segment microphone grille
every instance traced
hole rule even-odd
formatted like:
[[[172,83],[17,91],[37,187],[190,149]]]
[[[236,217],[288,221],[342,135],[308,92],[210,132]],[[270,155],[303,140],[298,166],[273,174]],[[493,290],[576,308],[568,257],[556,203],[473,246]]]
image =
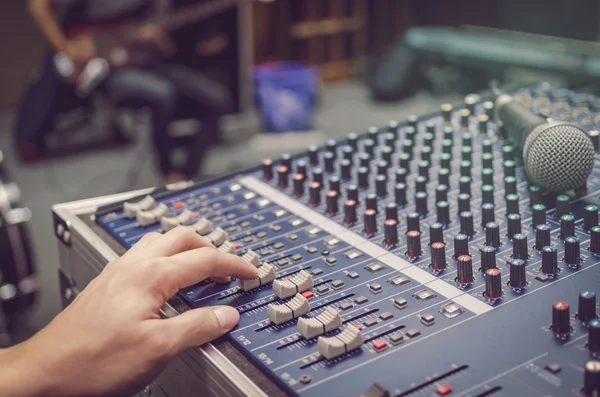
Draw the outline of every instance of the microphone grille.
[[[525,169],[531,182],[538,185],[543,189],[554,192],[564,192],[585,186],[586,182],[592,171],[595,159],[595,152],[592,141],[584,131],[575,125],[563,123],[542,124],[528,136],[524,146],[524,155]]]

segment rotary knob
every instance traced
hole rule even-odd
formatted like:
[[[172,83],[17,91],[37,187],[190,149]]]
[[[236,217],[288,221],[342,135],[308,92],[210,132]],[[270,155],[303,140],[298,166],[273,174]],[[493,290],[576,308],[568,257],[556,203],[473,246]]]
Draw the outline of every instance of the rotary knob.
[[[378,212],[378,199],[376,195],[374,194],[368,194],[366,197],[366,208],[369,209],[375,210],[375,212]]]
[[[415,202],[416,212],[417,212],[422,215],[426,215],[428,211],[427,204],[428,197],[426,192],[424,191],[420,191],[415,193]]]
[[[444,243],[444,239],[443,230],[444,228],[442,224],[438,222],[431,224],[429,230],[430,240],[430,244],[432,244],[438,242]]]
[[[530,199],[530,203],[532,206],[538,204],[543,204],[543,199],[542,192],[540,186],[535,185],[531,185],[529,188]]]
[[[450,222],[450,204],[446,201],[438,201],[436,204],[437,218],[437,222],[443,225],[448,225]]]
[[[591,227],[598,225],[598,221],[599,217],[598,212],[598,207],[595,205],[589,205],[585,207],[584,212],[584,229],[589,231],[593,228]]]
[[[457,258],[462,255],[468,255],[469,253],[468,240],[469,239],[467,235],[461,234],[457,234],[454,238],[454,257]]]
[[[350,160],[349,159],[345,159],[340,162],[341,168],[341,178],[345,181],[347,181],[351,179],[351,170],[352,164]]]
[[[289,169],[286,165],[281,165],[277,167],[278,185],[281,189],[284,189],[288,187],[288,181]]]
[[[395,171],[396,178],[396,183],[406,183],[406,179],[408,172],[405,168],[400,168]]]
[[[473,283],[474,279],[473,272],[472,259],[470,255],[461,255],[456,259],[457,265],[457,276],[456,280],[458,284],[464,285],[468,285]]]
[[[495,222],[495,208],[494,204],[487,202],[489,203],[486,203],[482,204],[481,210],[482,218],[482,225],[484,226],[491,222]]]
[[[326,209],[327,213],[331,216],[333,216],[337,214],[339,210],[339,206],[338,202],[339,196],[338,192],[334,190],[330,190],[326,192]]]
[[[307,163],[305,162],[306,161],[300,160],[296,162],[296,173],[304,175],[307,175]]]
[[[514,259],[509,262],[510,271],[509,286],[516,290],[521,290],[527,286],[526,275],[526,269],[525,262],[520,259]]]
[[[552,311],[552,321],[551,330],[556,334],[560,336],[569,334],[571,332],[570,319],[570,314],[569,303],[562,301],[558,301],[553,304]]]
[[[485,246],[480,249],[481,261],[481,266],[480,270],[484,273],[488,270],[492,268],[497,268],[496,261],[496,252],[495,247]]]
[[[385,175],[377,175],[375,179],[377,196],[382,197],[386,197],[388,193],[387,190],[387,176]]]
[[[600,320],[596,318],[591,320],[588,325],[588,342],[587,346],[590,352],[595,353],[600,353]]]
[[[330,173],[334,172],[335,168],[335,157],[333,153],[331,152],[327,152],[323,155],[325,172]]]
[[[414,212],[407,214],[406,218],[407,230],[413,230],[420,231],[420,214],[417,212]]]
[[[549,225],[545,224],[541,224],[536,227],[536,231],[535,250],[538,251],[542,251],[544,247],[551,245],[551,229]]]
[[[261,160],[261,166],[263,174],[263,180],[268,181],[272,180],[273,176],[273,160],[269,158],[268,158]]]
[[[292,156],[288,153],[285,153],[280,156],[280,164],[285,166],[289,169],[291,169],[292,162],[291,157]]]
[[[545,274],[553,277],[557,275],[560,270],[558,266],[557,253],[557,249],[553,246],[545,246],[542,251],[542,266],[541,271]]]
[[[502,284],[501,273],[500,269],[496,268],[491,268],[486,271],[485,274],[486,279],[485,284],[485,291],[484,295],[490,300],[495,300],[501,298],[503,294],[502,289]]]
[[[474,226],[473,215],[470,211],[465,211],[460,213],[460,232],[463,234],[468,235],[466,236],[471,237],[475,234],[474,230]]]
[[[543,204],[535,204],[532,208],[532,224],[533,228],[535,228],[539,225],[547,223],[546,222],[546,206]]]
[[[394,189],[395,193],[395,200],[398,206],[404,206],[407,204],[406,185],[404,182],[401,182],[396,184]]]
[[[397,204],[393,203],[387,203],[385,207],[386,220],[387,219],[392,219],[396,221],[398,221],[398,208]]]
[[[569,198],[567,195],[559,195],[556,199],[556,219],[561,219],[563,215],[571,213],[570,209],[570,205]]]
[[[563,214],[560,219],[561,226],[560,227],[560,237],[563,241],[568,237],[575,236],[575,220],[573,214]]]
[[[468,194],[463,193],[459,194],[457,198],[458,200],[458,212],[459,216],[462,212],[470,211],[471,209],[470,203],[471,197],[469,194]]]
[[[589,246],[590,251],[594,254],[600,254],[600,226],[593,226],[590,232],[591,236],[590,247]]]
[[[600,361],[595,360],[591,360],[586,363],[585,367],[584,378],[584,386],[583,390],[586,396],[591,397],[597,397],[600,393]]]
[[[328,180],[329,186],[329,190],[332,190],[338,193],[339,193],[341,188],[340,183],[340,179],[336,176],[330,176]]]
[[[377,233],[376,215],[376,211],[373,209],[366,209],[364,212],[363,216],[364,222],[364,233],[369,236],[374,234]]]
[[[529,258],[528,251],[528,240],[526,234],[518,233],[513,236],[513,256],[512,254],[513,259],[520,259],[526,262]]]
[[[312,179],[314,182],[318,182],[323,186],[324,181],[324,177],[323,170],[320,168],[314,168],[312,171]]]
[[[575,268],[579,266],[581,261],[580,246],[580,240],[576,237],[572,236],[565,239],[565,255],[564,262],[569,266]]]
[[[507,214],[519,214],[519,200],[520,198],[518,194],[510,194],[506,196],[505,201],[506,199]]]
[[[447,201],[448,199],[448,186],[441,184],[436,187],[436,202],[443,201]]]
[[[297,173],[292,176],[293,186],[293,193],[295,197],[299,197],[303,195],[304,195],[305,191],[304,185],[305,179],[304,175],[302,174]]]
[[[357,218],[356,203],[354,200],[346,200],[344,203],[344,220],[346,224],[351,225],[355,224],[357,222]]]
[[[321,183],[316,181],[312,181],[314,182],[309,183],[309,196],[310,204],[313,206],[318,206],[321,202],[321,198],[320,194],[321,190]]]
[[[431,261],[430,268],[435,272],[444,271],[447,267],[445,247],[445,244],[441,242],[436,242],[431,245]]]
[[[578,311],[577,316],[578,320],[585,324],[589,324],[591,320],[596,319],[596,294],[592,291],[587,290],[580,292],[578,302]]]
[[[406,254],[409,258],[413,259],[420,256],[422,254],[421,245],[421,238],[419,230],[411,230],[407,232],[407,250]]]
[[[485,225],[486,235],[485,245],[495,248],[499,248],[501,246],[500,235],[500,228],[498,224],[494,222],[490,222]]]
[[[348,200],[354,200],[356,204],[360,204],[358,190],[358,187],[355,185],[352,184],[347,187],[346,194]]]
[[[319,164],[318,147],[314,145],[313,145],[308,148],[309,160],[311,165],[315,166]]]
[[[358,173],[358,186],[363,189],[367,189],[369,186],[369,180],[368,182],[369,174],[369,169],[366,167],[362,166],[360,167],[359,167],[357,171]]]
[[[384,221],[384,231],[385,243],[388,247],[390,246],[394,246],[398,244],[398,235],[397,224],[398,224],[397,220],[392,219],[388,219]]]
[[[519,214],[509,214],[508,217],[507,236],[511,241],[515,234],[521,233],[521,218]]]

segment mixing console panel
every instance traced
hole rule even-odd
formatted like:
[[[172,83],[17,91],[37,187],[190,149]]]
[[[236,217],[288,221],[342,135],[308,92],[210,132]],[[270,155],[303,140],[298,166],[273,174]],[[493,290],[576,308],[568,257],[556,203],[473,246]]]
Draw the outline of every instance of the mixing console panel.
[[[292,396],[579,396],[600,394],[600,362],[593,361],[600,352],[600,321],[596,319],[596,291],[600,286],[600,232],[597,209],[600,204],[600,167],[595,167],[585,195],[551,194],[528,184],[518,152],[504,138],[503,126],[496,119],[493,102],[469,94],[460,105],[443,105],[440,112],[422,117],[411,116],[403,123],[390,122],[385,128],[369,128],[365,134],[349,134],[344,142],[329,141],[302,154],[264,160],[258,168],[175,192],[161,192],[99,211],[95,220],[127,249],[149,231],[163,232],[183,224],[210,239],[221,251],[236,253],[259,268],[260,276],[254,280],[234,280],[226,286],[206,281],[179,293],[193,307],[222,304],[234,305],[242,315],[239,325],[227,336],[233,344]],[[597,146],[600,121],[600,98],[541,85],[514,92],[516,98],[529,108],[550,118],[572,121],[586,130]]]

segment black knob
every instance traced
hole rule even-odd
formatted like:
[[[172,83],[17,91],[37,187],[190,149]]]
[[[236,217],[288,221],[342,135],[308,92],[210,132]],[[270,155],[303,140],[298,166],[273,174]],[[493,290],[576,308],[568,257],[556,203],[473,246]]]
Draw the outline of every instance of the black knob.
[[[500,233],[500,225],[494,222],[490,222],[485,225],[486,236],[485,245],[492,247],[496,249],[501,246]]]
[[[347,187],[347,196],[346,196],[348,200],[352,200],[355,201],[356,205],[357,204],[361,203],[359,201],[358,187],[355,185],[352,184]]]
[[[371,158],[373,158],[375,153],[376,143],[377,142],[372,139],[365,139],[363,142],[363,152],[369,154]]]
[[[374,210],[377,214],[378,211],[378,200],[376,195],[371,193],[366,196],[366,208]]]
[[[543,204],[543,199],[542,192],[540,186],[534,185],[529,186],[530,204],[532,206],[538,204]]]
[[[312,179],[314,182],[318,182],[322,187],[324,179],[323,172],[321,168],[314,168],[312,171]]]
[[[468,237],[472,237],[475,233],[474,228],[474,224],[473,215],[471,211],[465,211],[460,213],[460,233],[467,235]]]
[[[278,182],[278,186],[282,189],[283,189],[287,188],[289,183],[288,181],[289,169],[286,165],[281,165],[277,167]]]
[[[451,159],[452,154],[453,146],[454,148],[453,140],[449,139],[444,139],[442,142],[442,153],[444,154],[448,154],[450,157]]]
[[[366,167],[359,167],[357,171],[358,173],[358,186],[363,189],[367,189],[369,186],[369,169]]]
[[[308,148],[309,160],[309,161],[312,166],[316,166],[319,165],[318,147],[314,145],[313,145]]]
[[[351,225],[356,224],[357,220],[356,201],[349,199],[344,202],[344,220],[346,224]]]
[[[263,178],[266,182],[273,179],[273,163],[272,159],[268,158],[261,160],[261,166],[263,174]]]
[[[600,361],[594,360],[590,360],[585,364],[584,381],[584,386],[583,390],[585,395],[589,397],[597,397],[600,393]]]
[[[352,147],[352,148],[354,152],[358,151],[358,137],[356,133],[349,133],[347,136],[347,142],[350,147]]]
[[[431,223],[429,230],[430,240],[430,244],[437,243],[435,242],[440,242],[444,243],[444,237],[443,232],[444,228],[443,224],[439,223],[440,222],[436,222],[432,224]]]
[[[407,136],[407,138],[403,141],[402,146],[402,153],[400,154],[403,154],[407,155],[409,160],[412,159],[413,150],[414,146],[414,140],[411,138]]]
[[[490,151],[490,153],[483,153],[482,156],[482,165],[484,169],[492,169],[493,171],[493,155]]]
[[[596,296],[594,292],[589,290],[581,291],[579,295],[578,306],[577,319],[585,324],[589,324],[591,320],[592,320],[597,318],[596,311]]]
[[[327,140],[326,145],[326,151],[334,155],[334,159],[336,157],[336,153],[337,143],[334,139],[329,139],[331,140]]]
[[[377,233],[376,215],[376,211],[373,209],[366,209],[364,212],[364,233],[367,235],[372,235],[376,233]]]
[[[407,204],[406,193],[406,184],[404,183],[397,183],[394,188],[395,194],[395,199],[396,203],[400,206],[404,206]]]
[[[428,130],[423,136],[423,143],[425,147],[432,147],[435,139],[435,124],[433,124],[433,128],[430,129],[428,126],[427,130]]]
[[[588,133],[588,135],[591,139],[596,153],[598,153],[600,149],[600,131],[598,130],[590,130]]]
[[[593,226],[590,232],[591,236],[590,247],[589,246],[590,251],[594,254],[600,254],[600,226]]]
[[[377,196],[382,197],[388,196],[387,195],[387,177],[384,175],[377,175],[375,179]]]
[[[372,126],[367,129],[367,134],[370,139],[377,143],[378,142],[378,138],[379,130],[377,127],[373,126]]]
[[[473,148],[470,146],[464,146],[461,150],[461,158],[463,161],[467,160],[472,162],[472,156]]]
[[[438,272],[446,269],[447,267],[445,247],[445,244],[441,242],[436,242],[431,245],[431,262],[430,267],[434,272]]]
[[[541,272],[547,275],[554,276],[558,274],[560,270],[558,266],[557,251],[554,246],[547,246],[542,249],[542,267]]]
[[[399,167],[407,169],[407,170],[410,169],[410,162],[411,158],[410,154],[406,153],[401,153],[398,155],[398,159]]]
[[[492,268],[497,268],[496,259],[496,248],[489,246],[485,246],[480,249],[481,262],[481,266],[480,271],[484,273],[488,270]]]
[[[488,130],[488,126],[489,118],[486,114],[482,114],[477,117],[479,124],[479,130],[480,134],[487,134]]]
[[[575,268],[579,266],[581,261],[580,246],[580,242],[579,238],[574,236],[570,236],[565,239],[565,255],[564,262],[570,267]]]
[[[428,181],[430,179],[429,176],[430,162],[427,160],[420,160],[418,164],[418,170],[419,176],[425,178],[425,181]]]
[[[459,179],[459,192],[463,194],[467,194],[471,195],[471,178],[467,176],[461,176]]]
[[[351,167],[352,165],[350,160],[346,159],[345,159],[340,162],[341,174],[341,176],[343,180],[347,181],[351,179]]]
[[[339,206],[338,202],[339,198],[339,193],[334,190],[330,190],[326,192],[326,210],[329,215],[333,216],[337,214],[339,210]]]
[[[412,213],[407,214],[406,219],[407,226],[407,230],[409,231],[413,230],[420,231],[420,214],[416,212],[412,212]]]
[[[321,198],[320,194],[321,190],[321,185],[318,181],[313,181],[308,184],[309,188],[309,201],[312,206],[318,206],[321,202]]]
[[[385,207],[385,211],[386,219],[392,219],[398,221],[398,208],[397,204],[390,202],[391,203],[387,203]]]
[[[559,195],[556,199],[556,219],[561,219],[563,215],[572,213],[571,212],[570,207],[569,197],[566,195]]]
[[[584,229],[588,231],[592,229],[592,227],[598,225],[598,217],[599,219],[598,211],[598,207],[595,205],[589,205],[585,207],[584,212]]]
[[[468,128],[469,126],[470,117],[471,113],[468,109],[461,109],[459,113],[460,113],[461,121],[461,127],[464,128]]]
[[[512,160],[505,160],[503,163],[504,173],[505,177],[509,176],[514,177],[516,177],[516,166],[514,161]]]
[[[483,168],[482,171],[481,175],[482,179],[482,184],[485,185],[493,185],[494,181],[494,176],[493,169],[491,168]]]
[[[438,201],[436,204],[437,218],[437,222],[445,226],[447,226],[450,222],[450,204],[446,201]]]
[[[588,328],[588,349],[593,353],[600,353],[600,320],[596,318],[589,321]]]
[[[436,127],[436,125],[434,121],[432,120],[426,122],[426,129],[427,133],[435,133]]]
[[[396,177],[396,183],[406,183],[406,179],[408,171],[407,170],[403,168],[398,168],[395,173]]]
[[[516,177],[512,176],[507,176],[504,178],[505,190],[505,196],[511,194],[516,194],[517,192],[517,187],[516,185],[517,181]]]
[[[304,160],[300,160],[296,162],[296,173],[306,176],[308,171],[307,170],[307,164]]]
[[[503,294],[502,289],[502,284],[501,273],[500,269],[496,268],[491,268],[486,271],[485,274],[486,279],[485,284],[485,291],[484,295],[490,300],[495,300],[501,298]]]
[[[521,233],[521,218],[519,214],[509,214],[508,217],[507,235],[510,240],[512,240],[513,236],[518,233]]]
[[[406,136],[406,138],[410,138],[411,139],[415,136],[417,132],[416,127],[417,129],[417,122],[415,121],[408,120],[408,126],[404,129]]]
[[[512,259],[520,259],[526,262],[529,258],[528,249],[528,242],[527,235],[522,233],[518,233],[513,236],[513,252]]]
[[[469,132],[464,132],[461,134],[462,146],[467,146],[471,147],[473,143],[473,137],[471,133]]]
[[[351,162],[352,162],[354,153],[354,149],[351,146],[347,145],[342,148],[342,155],[343,159],[348,160]]]
[[[510,194],[506,196],[507,215],[508,214],[518,214],[520,213],[519,208],[519,202],[520,198],[518,194]]]
[[[413,259],[420,256],[422,254],[421,245],[421,238],[419,230],[409,230],[407,233],[407,250],[406,254],[409,258]]]
[[[388,246],[394,246],[398,244],[398,237],[397,220],[391,219],[384,220],[384,223],[385,244]]]
[[[503,155],[503,159],[504,161],[509,160],[514,160],[515,156],[515,148],[511,145],[504,145],[502,149]]]
[[[532,224],[533,228],[535,228],[539,225],[544,224],[546,224],[546,206],[543,204],[535,204],[532,208]]]
[[[389,135],[390,134],[397,138],[397,137],[399,125],[398,121],[392,120],[388,123],[387,130]]]
[[[371,156],[367,153],[360,153],[359,157],[358,155],[359,161],[359,166],[362,167],[367,167],[367,169],[370,165],[371,160]]]
[[[521,290],[527,286],[526,275],[526,269],[525,262],[520,259],[514,259],[509,262],[510,271],[509,286],[516,290]]]
[[[482,202],[484,203],[488,203],[495,204],[494,193],[494,186],[492,185],[482,185],[481,189],[482,195]]]
[[[436,202],[441,201],[448,201],[448,187],[445,185],[441,184],[436,187]]]
[[[329,190],[333,190],[339,193],[341,188],[340,185],[340,180],[337,176],[333,175],[335,176],[330,176],[328,180],[329,186]]]
[[[426,192],[424,191],[420,191],[415,193],[415,200],[416,212],[417,212],[422,215],[426,215],[428,211],[427,205],[427,201],[428,197]]]
[[[454,135],[454,131],[452,126],[448,125],[443,127],[443,138],[446,140],[453,140]]]
[[[442,104],[441,107],[442,115],[444,122],[448,123],[452,121],[453,107],[451,104]]]
[[[427,182],[427,178],[423,176],[418,176],[415,180],[415,191],[425,191],[428,189],[426,188]]]
[[[389,164],[393,163],[392,162],[392,156],[394,152],[394,150],[393,146],[384,146],[381,150],[381,158]]]
[[[456,259],[457,265],[457,276],[456,280],[459,284],[464,285],[468,285],[474,282],[472,259],[470,255],[461,255]]]
[[[431,147],[432,146],[427,146],[425,142],[426,147],[425,145],[421,150],[421,161],[425,161],[429,163],[431,161],[431,157],[433,150]]]
[[[450,186],[449,182],[450,182],[449,178],[450,174],[450,170],[447,168],[441,168],[438,172],[438,177],[439,183],[443,185]]]
[[[482,225],[484,226],[491,222],[495,222],[495,208],[494,204],[490,203],[484,203],[481,208],[482,220]]]
[[[323,155],[325,167],[325,172],[331,173],[334,172],[335,164],[335,157],[333,153],[331,152],[327,152]]]
[[[386,175],[387,177],[389,165],[388,161],[382,160],[376,163],[377,170],[377,175]]]
[[[472,163],[469,161],[461,161],[460,166],[460,175],[463,176],[471,177],[471,171]]]
[[[536,227],[536,233],[535,250],[542,251],[544,247],[551,245],[551,227],[546,224],[541,224]]]
[[[291,160],[291,155],[286,153],[285,153],[281,155],[280,160],[280,164],[286,166],[288,169],[289,171],[292,167]]]
[[[462,212],[468,211],[471,211],[471,196],[465,193],[460,193],[458,196],[458,212],[459,216]]]
[[[407,117],[407,124],[414,129],[418,128],[417,127],[418,121],[418,116],[413,114]]]
[[[461,234],[457,234],[454,238],[454,258],[457,258],[462,255],[469,255],[468,239],[469,239],[467,235]]]
[[[564,240],[568,237],[575,235],[575,220],[573,214],[563,214],[560,219],[561,226],[560,227],[560,238]]]
[[[558,301],[553,304],[552,311],[552,321],[551,330],[556,334],[561,335],[565,335],[571,333],[570,318],[570,311],[568,303],[563,301]]]
[[[483,106],[485,113],[491,121],[494,117],[494,102],[490,101],[485,101],[487,102],[484,102]]]
[[[305,191],[304,185],[305,179],[304,175],[302,174],[297,173],[292,176],[293,186],[293,193],[295,197],[299,197],[303,195],[304,195]]]

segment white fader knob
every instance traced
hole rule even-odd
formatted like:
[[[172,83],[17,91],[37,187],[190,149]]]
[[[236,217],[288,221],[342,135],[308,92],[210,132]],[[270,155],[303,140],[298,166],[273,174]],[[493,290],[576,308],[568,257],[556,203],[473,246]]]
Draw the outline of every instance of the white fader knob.
[[[248,291],[262,286],[272,282],[275,279],[276,275],[274,267],[268,263],[262,263],[264,264],[257,269],[259,274],[257,278],[249,280],[244,280],[238,279],[236,280],[238,287],[244,291]]]
[[[260,267],[260,259],[257,253],[253,251],[249,248],[246,253],[241,258],[252,264],[256,267]]]
[[[269,304],[267,308],[269,319],[276,325],[295,319],[310,312],[310,303],[305,297],[300,294],[296,294],[294,298],[287,302],[279,305]]]
[[[195,221],[195,215],[191,210],[186,209],[178,215],[173,217],[163,217],[161,220],[161,225],[162,229],[166,232],[175,228],[180,225],[187,226],[192,225]]]
[[[335,336],[327,338],[327,337],[320,336],[317,344],[319,353],[328,359],[332,359],[358,348],[364,344],[364,340],[361,332],[352,325],[348,325],[342,332]]]
[[[316,337],[333,330],[336,329],[342,325],[342,320],[338,311],[330,307],[328,307],[324,312],[317,316],[312,318],[307,318],[303,317],[298,319],[298,331],[304,338],[308,339]]]
[[[218,247],[220,246],[227,240],[228,236],[227,232],[225,231],[221,228],[217,228],[207,235],[205,236],[210,240],[211,240],[214,245],[214,246]]]
[[[236,252],[234,245],[229,241],[226,241],[218,247],[218,250],[221,252],[231,254],[235,254]]]
[[[164,203],[160,203],[154,208],[150,210],[146,211],[139,211],[136,216],[136,220],[141,227],[149,226],[159,222],[161,218],[169,214],[169,209]]]
[[[140,201],[132,203],[130,202],[125,202],[123,205],[123,209],[125,217],[130,218],[136,218],[138,212],[142,211],[146,211],[150,210],[156,206],[155,199],[149,195]]]
[[[213,231],[213,226],[211,222],[207,219],[205,218],[201,218],[196,222],[189,227],[196,233],[202,236],[203,236],[207,235]]]
[[[294,295],[294,294],[303,292],[313,288],[314,285],[312,275],[305,271],[306,270],[302,270],[291,278],[287,280],[275,280],[273,284],[273,292],[281,299],[283,299]]]

